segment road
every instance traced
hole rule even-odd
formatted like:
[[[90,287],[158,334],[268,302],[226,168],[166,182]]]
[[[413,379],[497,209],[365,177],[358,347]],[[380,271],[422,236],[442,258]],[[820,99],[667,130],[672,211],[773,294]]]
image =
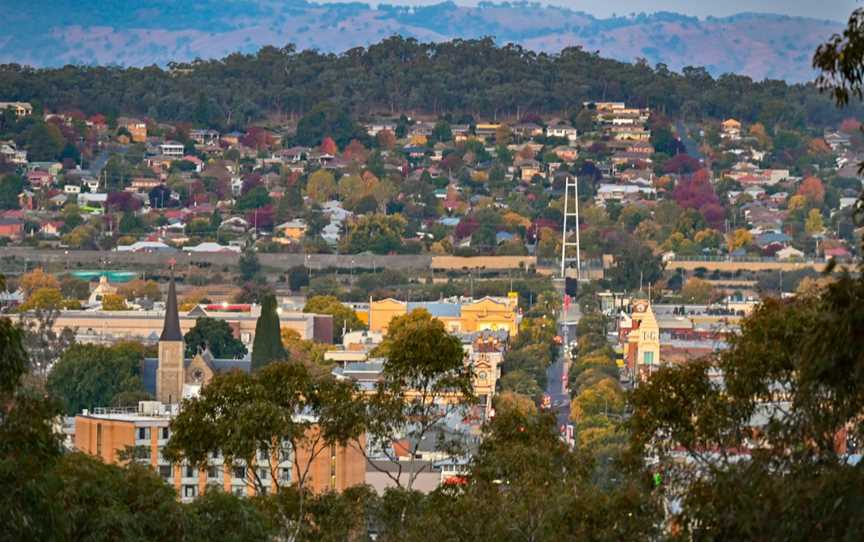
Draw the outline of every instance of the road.
[[[546,393],[551,397],[552,407],[556,414],[559,428],[570,423],[570,392],[567,382],[570,364],[569,357],[566,353],[569,342],[576,338],[575,327],[581,317],[581,312],[577,303],[573,302],[567,311],[563,311],[558,323],[558,333],[564,340],[562,346],[559,350],[558,358],[546,371],[547,380]]]

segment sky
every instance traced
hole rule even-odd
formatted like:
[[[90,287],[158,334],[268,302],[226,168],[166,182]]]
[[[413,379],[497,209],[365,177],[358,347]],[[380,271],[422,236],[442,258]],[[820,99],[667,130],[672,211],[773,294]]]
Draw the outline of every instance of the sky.
[[[864,7],[864,3],[853,0],[684,0],[541,0],[542,2],[569,7],[575,10],[584,11],[599,17],[608,17],[614,14],[621,15],[642,12],[669,11],[701,17],[709,16],[726,16],[743,12],[762,12],[827,19],[845,22],[852,11],[857,7]],[[377,1],[361,0],[370,3],[380,3],[413,5],[438,3],[444,0],[381,0]],[[475,5],[479,0],[453,0],[458,4]],[[343,0],[317,0],[322,2]]]

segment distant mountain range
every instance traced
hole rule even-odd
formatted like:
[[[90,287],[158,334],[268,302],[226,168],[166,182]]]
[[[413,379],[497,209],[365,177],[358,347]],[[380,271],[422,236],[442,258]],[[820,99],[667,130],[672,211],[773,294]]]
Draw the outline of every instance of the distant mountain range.
[[[662,62],[677,71],[686,66],[705,66],[713,76],[731,72],[748,75],[756,79],[771,78],[799,82],[813,79],[811,59],[816,46],[844,27],[840,22],[766,14],[741,14],[729,17],[700,19],[668,12],[604,19],[569,9],[532,3],[481,3],[472,8],[449,2],[417,8],[379,4],[376,9],[364,3],[317,4],[299,0],[59,0],[9,0],[3,10],[5,19],[0,37],[0,63],[18,63],[42,67],[69,64],[111,64],[139,66],[205,58],[219,58],[234,52],[251,53],[266,45],[282,46],[292,42],[300,49],[310,48],[337,53],[397,34],[428,42],[493,36],[499,44],[514,42],[533,50],[553,53],[576,44],[603,56],[631,62],[644,58],[651,66]]]

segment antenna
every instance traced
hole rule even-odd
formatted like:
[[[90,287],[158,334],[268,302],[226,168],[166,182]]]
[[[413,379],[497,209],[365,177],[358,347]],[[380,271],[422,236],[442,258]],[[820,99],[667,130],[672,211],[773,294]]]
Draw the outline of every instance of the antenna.
[[[566,272],[567,262],[576,261],[576,275],[577,280],[581,279],[581,253],[580,242],[579,219],[578,178],[574,176],[567,175],[565,178],[564,207],[562,231],[561,256],[561,278],[566,278]],[[572,242],[568,241],[568,218],[572,217],[575,230],[576,241]],[[567,246],[576,246],[576,255],[575,259],[567,256]],[[570,201],[571,195],[571,189],[573,198],[572,211]]]

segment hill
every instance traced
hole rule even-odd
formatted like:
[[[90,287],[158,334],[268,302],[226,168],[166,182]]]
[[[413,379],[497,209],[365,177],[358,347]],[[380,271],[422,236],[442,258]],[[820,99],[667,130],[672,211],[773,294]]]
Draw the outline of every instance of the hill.
[[[662,67],[623,63],[572,47],[553,55],[536,53],[516,45],[496,46],[491,39],[422,43],[412,38],[392,37],[365,48],[358,48],[336,55],[289,47],[265,47],[252,54],[233,53],[221,59],[138,68],[75,66],[35,69],[14,65],[0,65],[0,96],[7,100],[29,101],[46,110],[120,115],[133,114],[168,121],[182,121],[205,127],[240,128],[269,116],[298,118],[325,101],[328,108],[317,112],[336,123],[345,112],[362,117],[382,113],[469,114],[477,118],[522,118],[529,113],[570,117],[577,114],[587,100],[616,100],[686,119],[734,117],[743,121],[796,129],[825,127],[862,112],[858,105],[839,111],[827,95],[820,94],[812,84],[788,84],[777,80],[754,81],[746,76],[726,75],[713,79],[703,68],[684,68],[680,74]]]
[[[533,3],[480,3],[476,6],[462,6],[449,2],[414,8],[382,4],[374,8],[362,3],[318,4],[297,0],[152,0],[138,3],[138,9],[130,9],[123,0],[38,0],[20,3],[5,13],[6,29],[0,40],[0,62],[54,67],[68,63],[137,66],[222,57],[234,51],[253,52],[266,45],[296,44],[298,48],[337,52],[371,44],[396,34],[425,41],[494,37],[499,44],[516,43],[538,52],[557,52],[566,47],[578,46],[627,63],[643,58],[652,66],[660,62],[677,71],[688,65],[703,66],[714,76],[734,71],[757,79],[772,78],[798,82],[812,79],[811,57],[816,46],[843,26],[838,22],[765,14],[742,14],[730,17],[700,19],[667,12],[601,19],[579,11]]]

